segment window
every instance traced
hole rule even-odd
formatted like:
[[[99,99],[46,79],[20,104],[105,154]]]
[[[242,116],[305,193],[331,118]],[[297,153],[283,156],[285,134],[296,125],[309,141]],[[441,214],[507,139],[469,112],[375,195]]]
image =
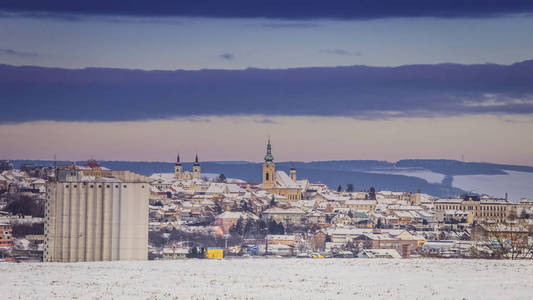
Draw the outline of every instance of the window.
[[[107,188],[110,188],[110,185],[106,185]]]
[[[265,175],[266,181],[269,181],[269,174],[268,171]]]
[[[127,188],[127,185],[123,185],[124,188]]]

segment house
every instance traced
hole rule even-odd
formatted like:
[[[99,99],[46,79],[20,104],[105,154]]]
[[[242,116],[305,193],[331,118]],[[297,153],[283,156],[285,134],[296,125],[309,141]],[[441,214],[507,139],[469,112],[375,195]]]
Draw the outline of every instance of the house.
[[[224,233],[228,233],[231,227],[236,224],[238,220],[242,218],[243,222],[243,226],[250,220],[258,220],[259,218],[255,215],[251,213],[247,212],[237,212],[227,211],[215,217],[216,218],[214,224],[216,226],[220,226],[224,232]]]
[[[0,247],[13,247],[14,243],[14,239],[12,235],[12,227],[10,224],[4,223],[0,223]]]
[[[344,203],[344,207],[353,210],[358,210],[367,212],[368,211],[374,211],[376,207],[377,203],[377,201],[373,200],[346,200]]]
[[[500,223],[505,221],[511,214],[516,213],[516,209],[517,205],[508,202],[507,199],[499,199],[486,197],[470,196],[468,195],[461,199],[439,199],[434,202],[436,212],[455,211],[461,211],[469,213],[472,215],[474,221],[481,221],[492,220]]]
[[[189,253],[188,249],[184,248],[164,248],[162,252],[162,255],[163,259],[181,259],[186,258],[188,253]]]
[[[3,176],[0,173],[0,191],[4,191],[8,189],[9,183],[8,179]]]
[[[296,237],[293,235],[266,235],[266,240],[269,245],[278,244],[286,245],[291,246],[295,246]]]
[[[293,256],[294,254],[294,247],[292,246],[281,244],[272,244],[272,245],[267,243],[266,246],[266,253],[270,255],[289,256]]]
[[[306,213],[300,209],[296,208],[287,208],[273,207],[263,211],[262,216],[263,220],[266,222],[271,219],[279,223],[280,222],[286,226],[288,224],[300,225],[304,225],[306,221]]]
[[[327,234],[321,231],[319,231],[315,233],[311,239],[311,246],[313,251],[324,251],[325,249]]]
[[[307,223],[309,224],[313,224],[322,225],[326,224],[326,215],[318,211],[313,211],[307,215]]]
[[[352,218],[351,219],[348,215],[342,214],[338,214],[332,218],[331,223],[332,224],[339,227],[342,227],[350,225],[353,223]]]
[[[218,196],[223,195],[232,196],[236,196],[242,194],[246,192],[243,188],[239,187],[237,184],[217,183],[211,183],[205,192],[206,194]]]
[[[358,236],[353,239],[353,242],[363,249],[394,249],[401,253],[402,257],[408,258],[411,254],[411,251],[417,249],[423,242],[418,238],[414,238],[414,236],[406,231],[396,231],[392,230],[387,232],[382,232],[378,230],[375,230],[371,233],[365,233]]]
[[[477,222],[472,225],[472,232],[471,234],[472,240],[481,241],[487,241],[492,240],[500,242],[511,241],[520,243],[527,244],[529,235],[528,229],[524,226],[518,224],[508,223],[510,224],[498,223],[477,223]]]
[[[427,241],[420,249],[423,255],[428,256],[449,258],[454,257],[463,257],[471,255],[471,250],[475,242],[470,241],[452,240],[433,240],[431,241]]]
[[[398,211],[393,211],[393,213],[397,218],[400,224],[406,225],[411,223],[413,218],[413,216],[409,211],[397,210]]]

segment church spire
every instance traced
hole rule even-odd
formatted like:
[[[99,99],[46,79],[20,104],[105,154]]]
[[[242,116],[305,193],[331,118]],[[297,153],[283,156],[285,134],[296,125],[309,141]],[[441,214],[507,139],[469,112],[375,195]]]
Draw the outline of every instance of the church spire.
[[[266,163],[273,163],[274,158],[271,152],[271,147],[270,138],[269,136],[267,147],[267,151],[265,156],[264,159]]]
[[[198,155],[196,154],[194,165],[197,166],[199,166]]]
[[[176,163],[176,165],[181,165],[180,158],[180,156],[178,152]]]

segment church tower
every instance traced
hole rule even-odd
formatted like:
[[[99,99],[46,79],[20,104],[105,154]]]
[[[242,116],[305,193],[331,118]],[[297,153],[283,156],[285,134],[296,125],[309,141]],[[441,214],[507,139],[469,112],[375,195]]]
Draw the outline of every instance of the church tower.
[[[296,178],[296,170],[293,165],[290,170],[290,177],[295,183],[297,179]]]
[[[198,161],[198,155],[196,155],[194,164],[193,165],[193,179],[200,179],[201,175],[200,174],[200,165]]]
[[[263,165],[262,187],[263,189],[267,189],[274,188],[275,184],[275,168],[274,159],[271,152],[271,147],[270,138],[269,138],[267,146],[267,150],[266,154],[264,158],[265,161]]]
[[[180,157],[178,153],[177,158],[174,168],[174,174],[177,179],[182,179],[182,166],[180,161]]]

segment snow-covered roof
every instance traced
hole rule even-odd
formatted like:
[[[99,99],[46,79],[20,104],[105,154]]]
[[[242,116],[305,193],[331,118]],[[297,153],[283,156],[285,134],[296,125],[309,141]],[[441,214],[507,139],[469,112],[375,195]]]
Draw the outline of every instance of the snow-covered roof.
[[[299,189],[300,187],[283,171],[277,171],[276,170],[275,175],[276,186],[282,188],[292,188]]]
[[[372,258],[381,257],[400,258],[401,258],[401,255],[394,249],[362,249],[362,254],[367,257]]]
[[[463,201],[463,199],[455,198],[451,199],[438,199],[434,202],[436,203],[441,204],[461,204]]]
[[[296,184],[299,186],[302,191],[306,191],[308,189],[309,185],[309,180],[305,179],[301,179],[303,180],[296,180]]]
[[[325,198],[326,200],[331,201],[347,201],[351,198],[348,196],[346,196],[336,192],[319,192],[318,194]]]
[[[36,178],[30,183],[35,184],[44,184],[47,182],[43,179],[39,178]]]
[[[395,214],[399,217],[407,218],[411,218],[413,217],[410,212],[406,211],[394,211]]]
[[[271,240],[286,241],[293,241],[296,239],[295,235],[267,235],[267,240]]]
[[[377,201],[373,200],[348,200],[343,203],[346,205],[376,205],[377,203]]]
[[[424,209],[420,206],[416,205],[391,205],[387,207],[387,208],[391,210],[401,210],[405,211],[412,210],[422,210]]]
[[[305,212],[298,208],[286,208],[272,207],[262,212],[265,214],[305,214]]]
[[[253,219],[255,220],[260,219],[257,216],[251,213],[245,212],[237,212],[227,211],[215,217],[218,219],[238,219],[242,217],[244,219]]]
[[[229,193],[242,193],[246,191],[236,184],[230,183],[229,183],[230,184],[226,184],[228,194]]]
[[[207,194],[221,194],[225,193],[225,184],[223,183],[211,183],[206,191]]]

